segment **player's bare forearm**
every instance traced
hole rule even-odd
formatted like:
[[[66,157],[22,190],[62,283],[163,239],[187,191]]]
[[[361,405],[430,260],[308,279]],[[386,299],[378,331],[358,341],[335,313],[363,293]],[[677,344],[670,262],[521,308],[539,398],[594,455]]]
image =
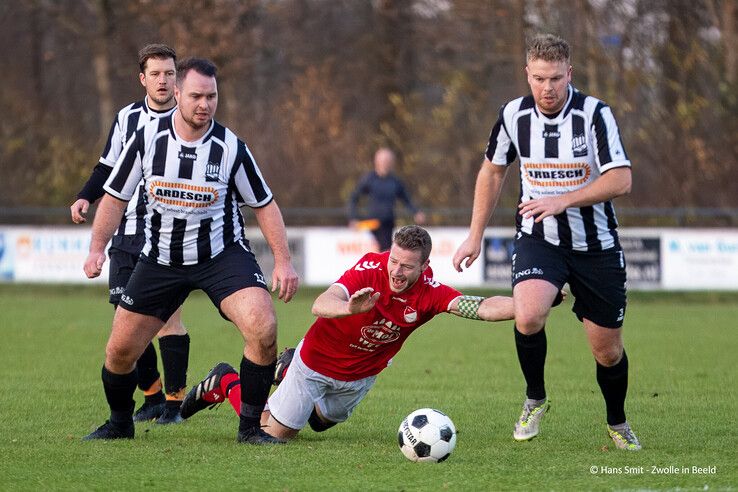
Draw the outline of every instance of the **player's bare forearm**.
[[[462,262],[468,269],[480,254],[483,232],[497,203],[507,171],[506,167],[498,166],[485,159],[476,179],[472,217],[468,236],[465,240],[457,249],[452,259],[452,263],[457,271],[462,272]]]
[[[254,210],[255,216],[261,231],[272,251],[274,258],[274,267],[272,277],[272,293],[279,287],[278,298],[288,303],[297,291],[299,279],[292,265],[284,222],[279,208],[274,200],[264,207]]]
[[[368,287],[360,289],[347,299],[345,291],[337,285],[332,285],[315,300],[312,309],[313,315],[325,318],[339,318],[369,311],[373,308],[380,294],[374,292],[373,288]]]
[[[103,252],[105,247],[108,243],[119,226],[125,210],[127,202],[106,194],[101,200],[94,218],[91,235],[90,252]]]
[[[588,185],[580,189],[560,195],[530,200],[519,205],[519,214],[527,218],[531,216],[535,217],[536,222],[540,222],[545,217],[559,214],[571,207],[582,207],[604,202],[619,196],[629,193],[631,188],[631,171],[629,167],[622,167],[609,170]]]
[[[479,171],[475,185],[472,216],[470,227],[470,238],[477,239],[481,242],[483,232],[497,204],[507,172],[507,167],[495,165],[486,158]]]
[[[512,298],[505,296],[495,296],[487,298],[476,296],[461,296],[452,302],[449,312],[455,315],[469,319],[488,321],[504,321],[514,319],[514,307]]]

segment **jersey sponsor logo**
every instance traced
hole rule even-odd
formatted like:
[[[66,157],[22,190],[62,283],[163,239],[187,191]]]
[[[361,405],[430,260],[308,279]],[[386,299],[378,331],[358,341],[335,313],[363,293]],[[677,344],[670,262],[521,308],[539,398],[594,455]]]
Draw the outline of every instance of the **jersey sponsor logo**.
[[[154,200],[163,203],[182,207],[195,208],[202,208],[209,207],[217,201],[218,197],[218,191],[212,187],[192,185],[185,183],[172,183],[161,181],[155,181],[150,184],[149,191]]]
[[[404,320],[408,323],[413,323],[417,321],[417,311],[411,307],[407,306],[404,311]]]
[[[542,137],[545,138],[552,138],[557,139],[561,136],[560,132],[556,130],[550,131],[543,130],[542,133]]]
[[[578,134],[573,136],[572,141],[572,149],[574,157],[583,157],[587,155],[588,151],[586,142],[586,138],[584,134]]]
[[[380,264],[379,262],[365,261],[360,263],[359,263],[355,266],[355,270],[359,271],[363,271],[371,269],[375,269],[379,268]]]
[[[390,321],[383,318],[371,325],[365,326],[361,328],[361,336],[359,341],[360,345],[363,349],[373,349],[382,344],[386,344],[394,342],[398,340],[400,336],[400,327],[396,326]]]
[[[178,156],[180,159],[195,160],[197,159],[197,154],[195,153],[191,153],[180,151],[179,150]]]
[[[588,163],[583,162],[581,163],[524,163],[523,167],[526,179],[531,185],[539,187],[548,187],[579,186],[584,184],[588,181],[591,174],[591,170]]]
[[[526,269],[518,272],[515,272],[513,276],[513,281],[523,277],[532,276],[543,276],[543,270],[534,266],[533,268]]]

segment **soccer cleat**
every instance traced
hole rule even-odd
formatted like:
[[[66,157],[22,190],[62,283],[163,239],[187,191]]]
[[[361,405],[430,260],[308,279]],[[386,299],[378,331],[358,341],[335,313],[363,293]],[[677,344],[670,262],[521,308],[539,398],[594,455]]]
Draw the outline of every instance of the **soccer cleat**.
[[[134,438],[135,429],[133,424],[122,426],[113,423],[108,420],[94,431],[83,438],[83,440],[102,440],[125,439],[130,439]]]
[[[615,444],[617,448],[632,451],[637,451],[642,449],[641,444],[627,422],[616,426],[607,425],[607,430],[609,435]]]
[[[158,403],[152,404],[148,402],[144,402],[142,406],[134,413],[133,420],[135,422],[143,422],[152,420],[157,419],[164,413],[165,407],[165,403]]]
[[[276,364],[274,381],[273,384],[277,386],[282,382],[291,363],[295,352],[295,348],[285,348],[285,350],[278,356]]]
[[[239,430],[237,438],[238,443],[252,444],[256,445],[273,444],[287,444],[286,440],[272,436],[259,427],[255,426],[254,427],[250,427],[244,430]]]
[[[513,436],[516,441],[526,441],[538,436],[540,422],[543,416],[550,407],[550,403],[548,399],[543,400],[528,400],[524,403],[521,415],[515,425]]]
[[[179,406],[166,406],[165,410],[161,415],[156,421],[157,424],[176,424],[185,421],[181,415]]]
[[[223,393],[220,387],[221,379],[228,373],[238,374],[232,366],[225,362],[221,362],[214,367],[202,381],[191,389],[184,399],[180,408],[181,418],[186,419],[198,412],[208,407],[212,408],[226,400],[226,396]]]

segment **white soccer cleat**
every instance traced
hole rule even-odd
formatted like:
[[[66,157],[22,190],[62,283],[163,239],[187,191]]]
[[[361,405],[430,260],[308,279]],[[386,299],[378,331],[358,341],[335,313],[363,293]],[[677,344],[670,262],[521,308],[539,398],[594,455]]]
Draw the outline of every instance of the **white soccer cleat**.
[[[548,399],[540,400],[531,400],[527,399],[524,403],[521,415],[515,425],[513,436],[516,441],[526,441],[538,436],[540,422],[543,416],[551,405]]]

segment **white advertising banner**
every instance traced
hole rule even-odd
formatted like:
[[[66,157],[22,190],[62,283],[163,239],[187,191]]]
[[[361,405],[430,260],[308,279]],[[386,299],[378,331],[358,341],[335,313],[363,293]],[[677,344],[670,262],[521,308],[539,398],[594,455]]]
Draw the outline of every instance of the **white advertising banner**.
[[[356,231],[343,227],[332,228],[322,227],[305,229],[305,273],[304,284],[309,285],[329,285],[334,282],[364,254],[371,251],[376,251],[376,244],[370,232],[364,231]],[[430,264],[434,272],[434,278],[453,287],[482,286],[483,260],[479,259],[468,269],[461,273],[455,271],[452,265],[453,254],[464,239],[466,230],[462,228],[427,228],[433,240]]]
[[[668,290],[738,290],[738,231],[721,229],[707,230],[669,229],[662,231],[661,251],[662,261],[662,288]]]
[[[5,261],[12,265],[12,280],[16,282],[74,283],[107,282],[107,266],[103,268],[103,274],[95,280],[88,280],[82,269],[89,250],[90,232],[89,227],[2,227],[0,231],[3,237],[5,251],[3,255]]]

